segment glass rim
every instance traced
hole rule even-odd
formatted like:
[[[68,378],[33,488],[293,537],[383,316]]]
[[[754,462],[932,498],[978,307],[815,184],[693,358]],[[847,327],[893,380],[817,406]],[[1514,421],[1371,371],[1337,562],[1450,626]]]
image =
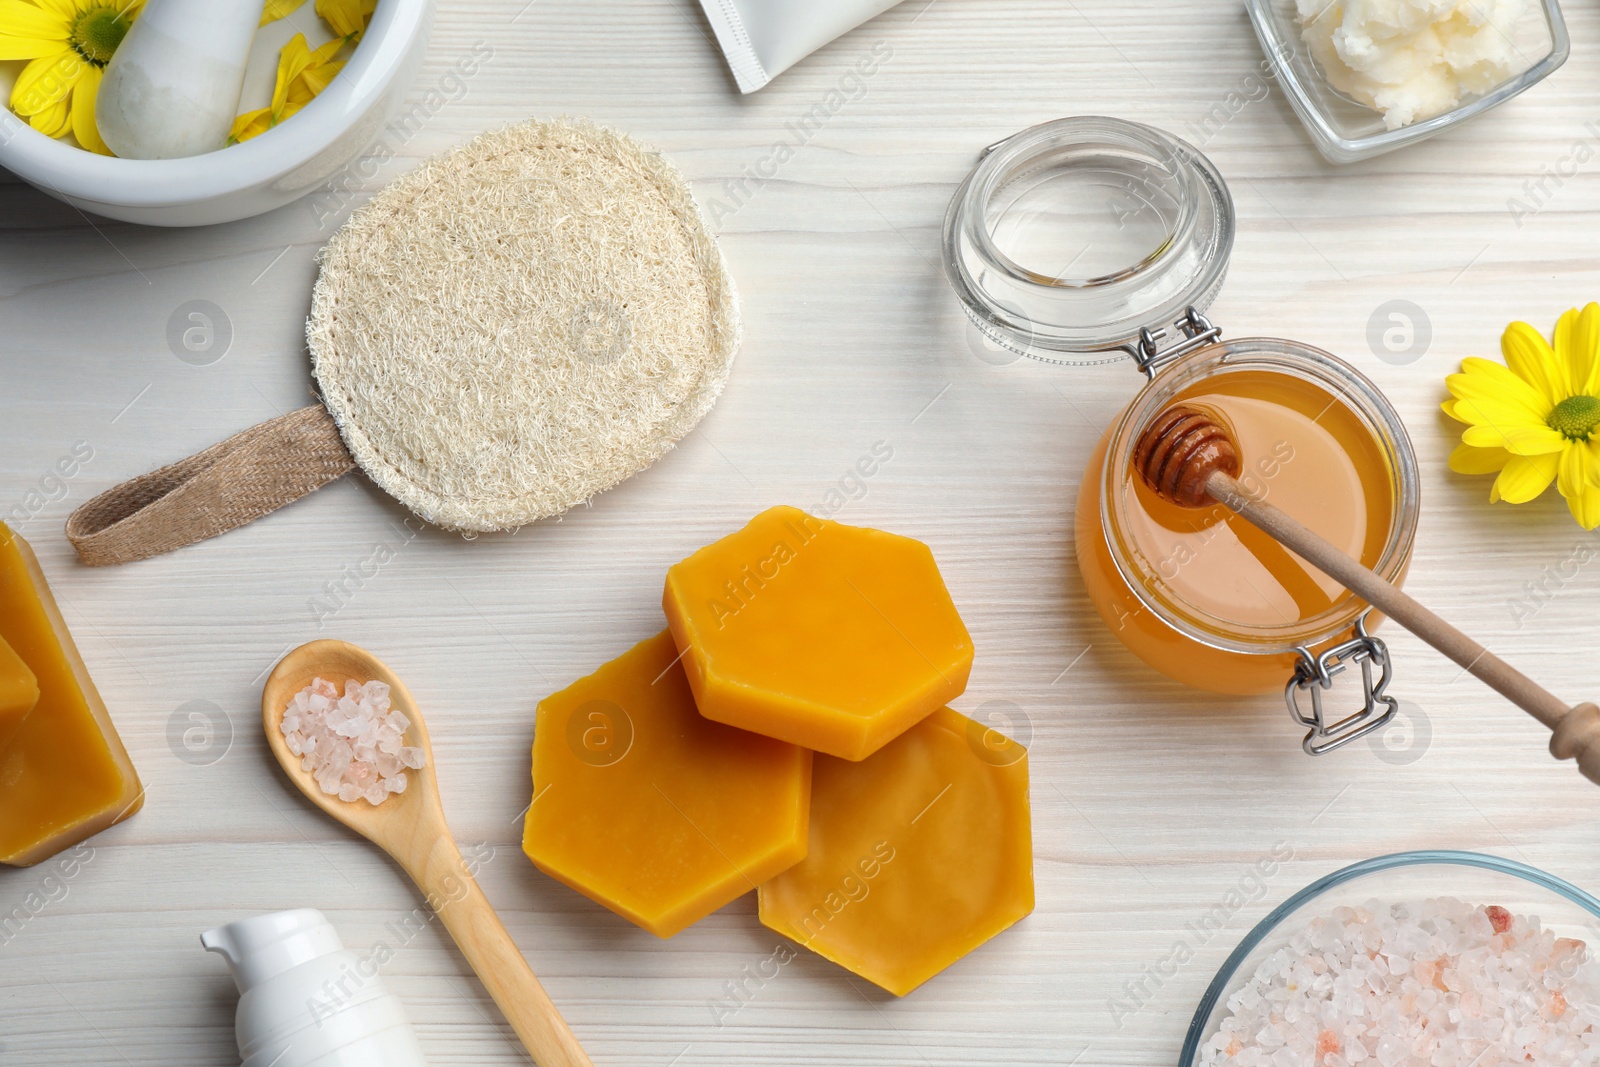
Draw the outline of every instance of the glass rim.
[[[1190,305],[1204,311],[1221,287],[1231,254],[1237,224],[1230,192],[1212,161],[1193,145],[1154,126],[1101,114],[1062,117],[1025,128],[990,146],[958,186],[946,210],[942,236],[943,273],[976,327],[1001,347],[1043,362],[1070,365],[1094,365],[1128,359],[1144,327],[1155,330],[1171,325]],[[1010,183],[1063,147],[1115,146],[1142,155],[1148,163],[1163,168],[1179,210],[1163,242],[1139,260],[1109,274],[1087,278],[1047,277],[1029,269],[998,248],[989,225],[989,207]],[[969,256],[1010,283],[1045,298],[1074,291],[1114,291],[1117,285],[1140,282],[1174,266],[1177,251],[1191,247],[1203,239],[1206,253],[1196,270],[1147,312],[1134,311],[1121,321],[1060,324],[1043,323],[983,284],[966,261]],[[1211,220],[1205,234],[1197,232],[1208,215]]]
[[[1106,287],[1134,277],[1155,266],[1192,232],[1197,220],[1196,199],[1189,195],[1178,197],[1179,215],[1160,244],[1137,262],[1102,276],[1079,279],[1046,276],[1019,264],[996,244],[988,210],[1000,192],[1040,159],[1041,154],[1064,143],[1060,135],[1070,129],[1074,133],[1098,127],[1100,136],[1123,138],[1148,152],[1150,158],[1171,168],[1174,182],[1183,182],[1187,176],[1175,165],[1180,161],[1175,142],[1142,124],[1093,116],[1083,116],[1046,122],[1020,131],[987,153],[973,171],[965,195],[965,216],[970,238],[980,255],[1016,280],[1050,288],[1090,289]]]

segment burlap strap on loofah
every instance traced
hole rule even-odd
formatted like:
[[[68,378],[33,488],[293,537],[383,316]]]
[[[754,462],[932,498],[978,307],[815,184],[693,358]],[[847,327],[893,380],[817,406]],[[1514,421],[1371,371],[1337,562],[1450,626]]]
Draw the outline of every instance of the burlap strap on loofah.
[[[147,558],[235,528],[293,501],[357,466],[429,524],[473,533],[511,530],[582,504],[656,462],[710,410],[726,382],[739,342],[738,300],[732,279],[682,177],[664,158],[623,135],[581,121],[524,122],[478,138],[404,175],[359,208],[324,249],[306,335],[324,407],[309,408],[249,430],[194,457],[113,488],[72,514],[66,532],[85,563],[100,566]]]
[[[84,563],[93,566],[117,565],[164,553],[236,528],[296,500],[351,471],[355,466],[328,411],[321,404],[307,407],[256,426],[184,460],[116,486],[79,507],[67,520],[66,534]]]

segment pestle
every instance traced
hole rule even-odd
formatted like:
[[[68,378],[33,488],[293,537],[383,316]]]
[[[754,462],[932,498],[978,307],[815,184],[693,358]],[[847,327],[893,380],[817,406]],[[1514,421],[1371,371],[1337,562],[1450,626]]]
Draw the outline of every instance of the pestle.
[[[224,148],[237,112],[249,51],[264,9],[264,0],[148,0],[106,68],[96,104],[96,119],[102,139],[117,156],[137,159],[167,159],[198,155]]]

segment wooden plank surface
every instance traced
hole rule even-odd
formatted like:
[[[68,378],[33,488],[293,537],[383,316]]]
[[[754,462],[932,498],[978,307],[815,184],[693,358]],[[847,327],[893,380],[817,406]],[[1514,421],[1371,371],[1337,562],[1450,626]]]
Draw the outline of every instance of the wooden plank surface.
[[[661,146],[684,172],[715,225],[743,299],[746,338],[728,393],[699,429],[654,469],[559,521],[471,543],[432,529],[402,542],[403,508],[355,477],[248,528],[158,560],[101,572],[76,566],[60,531],[67,512],[98,491],[310,400],[302,333],[317,250],[348,208],[306,201],[253,220],[191,232],[88,221],[17,181],[0,182],[0,513],[24,504],[58,458],[87,441],[94,458],[20,528],[36,547],[150,794],[141,815],[93,841],[93,862],[0,950],[0,1065],[232,1064],[232,985],[196,936],[211,925],[278,907],[319,906],[358,950],[384,940],[420,899],[394,866],[297,797],[272,765],[256,724],[260,681],[284,650],[321,635],[371,647],[405,677],[430,718],[447,811],[462,844],[490,843],[484,889],[601,1066],[1171,1064],[1198,996],[1235,941],[1275,903],[1318,875],[1373,854],[1429,846],[1489,850],[1600,888],[1600,792],[1545,754],[1543,730],[1407,635],[1390,635],[1416,746],[1385,759],[1364,743],[1318,761],[1305,757],[1278,698],[1212,698],[1158,678],[1112,640],[1087,601],[1072,558],[1071,513],[1088,448],[1141,381],[1128,366],[1069,370],[994,359],[968,328],[937,266],[943,209],[979,148],[1018,128],[1065,114],[1116,114],[1192,136],[1216,104],[1249,87],[1262,57],[1240,5],[1209,0],[911,0],[742,99],[690,0],[444,0],[418,98],[481,40],[494,54],[360,194],[481,130],[529,116],[586,115]],[[932,545],[979,649],[965,710],[1010,701],[1031,743],[1038,893],[1035,915],[899,1002],[803,952],[730,1017],[712,1005],[777,946],[744,898],[669,942],[660,942],[537,873],[517,849],[535,702],[660,628],[664,568],[771,503],[813,504],[880,440],[894,455],[836,517],[917,536]],[[1213,314],[1231,336],[1290,336],[1341,354],[1385,388],[1412,430],[1423,472],[1425,509],[1409,590],[1563,695],[1595,697],[1600,566],[1584,565],[1533,615],[1512,606],[1530,583],[1592,544],[1555,497],[1518,509],[1487,505],[1488,482],[1448,474],[1442,379],[1464,355],[1495,354],[1507,320],[1550,326],[1561,310],[1600,297],[1600,159],[1582,164],[1520,221],[1507,203],[1585,146],[1594,155],[1600,19],[1591,5],[1569,4],[1575,58],[1545,84],[1465,129],[1347,169],[1321,162],[1278,91],[1242,107],[1204,145],[1232,186],[1240,221],[1231,274]],[[526,1062],[437,923],[402,944],[385,970],[437,1065]],[[880,41],[893,55],[772,179],[736,199],[728,187]],[[174,308],[200,298],[222,307],[234,334],[225,358],[200,368],[175,359],[165,335]],[[1241,883],[1249,899],[1131,1014],[1110,1003]],[[1396,298],[1424,309],[1433,335],[1425,356],[1404,367],[1380,362],[1368,341],[1369,319]],[[205,763],[170,741],[192,700],[215,704],[222,729]],[[312,601],[385,542],[395,556],[325,619]],[[0,869],[0,914],[40,888],[41,871]],[[1293,853],[1258,890],[1247,872],[1276,848]]]

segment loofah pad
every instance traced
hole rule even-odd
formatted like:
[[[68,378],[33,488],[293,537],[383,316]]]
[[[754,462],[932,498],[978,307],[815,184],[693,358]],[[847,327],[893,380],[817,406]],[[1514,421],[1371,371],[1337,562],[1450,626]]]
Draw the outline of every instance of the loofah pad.
[[[739,340],[738,300],[723,260],[681,178],[668,162],[625,136],[585,122],[524,123],[486,134],[395,181],[354,214],[324,249],[307,332],[315,372],[326,403],[352,456],[373,480],[429,522],[465,531],[505,530],[563,512],[654,463],[705,416],[725,384]]]

